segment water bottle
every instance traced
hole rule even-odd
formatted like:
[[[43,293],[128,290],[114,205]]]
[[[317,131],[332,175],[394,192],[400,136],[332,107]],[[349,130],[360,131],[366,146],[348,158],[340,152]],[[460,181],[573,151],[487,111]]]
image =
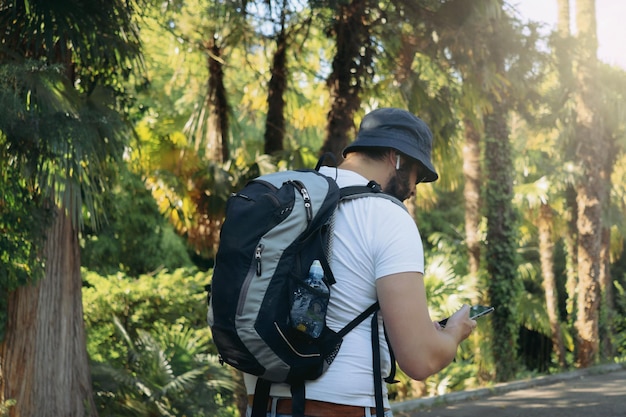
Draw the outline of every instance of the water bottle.
[[[318,338],[322,332],[325,322],[325,318],[329,297],[329,288],[323,280],[324,272],[319,260],[315,260],[311,265],[308,276],[294,292],[290,315],[292,327],[308,335],[313,338]]]

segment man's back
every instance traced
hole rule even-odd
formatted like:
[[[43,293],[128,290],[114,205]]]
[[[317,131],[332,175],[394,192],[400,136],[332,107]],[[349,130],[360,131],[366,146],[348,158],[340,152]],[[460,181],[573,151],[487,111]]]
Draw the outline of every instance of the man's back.
[[[337,331],[377,301],[380,310],[378,327],[371,328],[371,320],[366,320],[346,334],[335,360],[318,380],[306,382],[306,410],[295,406],[302,393],[296,390],[294,405],[279,397],[290,397],[289,387],[281,385],[272,386],[271,410],[315,417],[342,415],[367,416],[372,414],[390,416],[387,394],[379,392],[387,387],[379,377],[374,384],[374,368],[382,367],[382,377],[387,376],[390,368],[389,351],[381,324],[382,318],[399,367],[411,378],[423,379],[439,371],[453,360],[459,344],[469,336],[476,323],[469,316],[469,306],[465,305],[451,315],[444,330],[430,318],[426,291],[423,278],[424,265],[422,244],[415,222],[402,207],[387,199],[372,197],[342,202],[336,213],[331,265],[336,281],[332,288],[327,317],[327,326]],[[381,108],[368,113],[361,122],[356,140],[345,149],[340,169],[323,167],[321,173],[337,180],[340,187],[366,185],[371,181],[378,183],[383,192],[400,200],[411,199],[419,182],[434,182],[439,177],[431,162],[432,134],[424,122],[406,110],[391,108]],[[371,335],[375,335],[374,330],[378,330],[380,350],[380,364],[374,362]],[[246,376],[248,394],[254,393],[254,377]]]
[[[336,332],[377,301],[375,279],[400,272],[423,272],[423,257],[422,244],[416,225],[406,211],[395,203],[381,197],[365,197],[342,202],[336,213],[332,246],[331,267],[337,283],[331,287],[331,296],[327,314],[327,325]],[[345,336],[339,353],[327,371],[319,379],[306,383],[306,397],[310,399],[343,404],[374,407],[372,359],[371,320],[367,319]],[[323,167],[320,172],[336,180],[340,187],[368,184],[369,180],[352,171]],[[383,377],[388,374],[391,366],[389,353],[382,326],[382,317],[379,317],[381,360]],[[281,397],[290,395],[288,386],[275,384],[272,388],[272,394]],[[246,377],[249,394],[254,392],[254,378]],[[351,389],[345,389],[348,382]]]

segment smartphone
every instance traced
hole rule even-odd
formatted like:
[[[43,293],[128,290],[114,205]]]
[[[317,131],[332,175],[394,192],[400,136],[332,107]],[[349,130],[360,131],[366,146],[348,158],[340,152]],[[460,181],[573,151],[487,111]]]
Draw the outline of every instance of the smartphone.
[[[470,318],[472,319],[476,319],[490,313],[494,311],[494,307],[489,306],[475,305],[470,308]]]
[[[488,314],[494,311],[494,307],[488,306],[477,305],[470,307],[470,319],[476,319],[483,316]],[[447,323],[448,317],[438,322],[443,329]]]

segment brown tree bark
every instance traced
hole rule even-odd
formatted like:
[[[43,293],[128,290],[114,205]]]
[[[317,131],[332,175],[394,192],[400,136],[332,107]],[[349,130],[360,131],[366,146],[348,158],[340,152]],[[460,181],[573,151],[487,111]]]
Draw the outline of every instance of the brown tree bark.
[[[466,118],[464,122],[465,141],[462,152],[463,154],[463,164],[464,188],[463,192],[465,205],[465,225],[466,243],[468,251],[469,261],[469,271],[472,276],[477,276],[480,266],[481,248],[479,234],[479,227],[481,216],[481,163],[480,136],[474,124],[474,122]]]
[[[228,113],[229,107],[224,80],[224,64],[222,56],[222,50],[214,37],[209,44],[208,64],[209,73],[208,92],[208,106],[209,116],[207,134],[207,155],[216,161],[225,162],[229,159],[229,145],[228,140],[229,124]]]
[[[615,330],[614,326],[615,314],[615,308],[613,284],[610,255],[611,249],[611,226],[607,219],[602,224],[600,242],[600,265],[599,278],[601,293],[601,304],[600,309],[602,318],[600,322],[599,336],[603,357],[608,359],[613,358],[615,351],[611,336]],[[604,220],[610,217],[611,195],[612,184],[611,179],[616,156],[619,153],[614,143],[610,141],[608,136],[603,136],[603,146],[606,150],[603,156],[607,159],[601,165],[600,176],[604,185],[601,191],[602,211],[602,216]]]
[[[600,250],[602,202],[601,191],[604,185],[600,173],[600,168],[605,160],[602,155],[601,130],[598,123],[598,116],[595,112],[597,91],[594,86],[597,79],[597,46],[595,0],[576,0],[577,37],[578,47],[576,79],[577,83],[576,99],[577,125],[576,141],[577,147],[577,159],[580,163],[582,175],[576,187],[578,212],[578,265],[577,318],[576,322],[577,336],[577,364],[582,367],[588,367],[598,359],[599,341],[599,309],[601,297],[600,288]]]
[[[553,223],[553,216],[552,209],[549,204],[542,204],[539,211],[538,224],[539,250],[541,267],[546,303],[546,307],[550,325],[552,345],[560,367],[564,369],[567,365],[565,355],[565,348],[560,326],[560,319],[558,309],[558,293],[555,274],[554,273],[554,249],[552,225]]]
[[[204,51],[207,55],[207,67],[209,75],[207,86],[206,96],[202,105],[191,117],[185,126],[185,130],[194,144],[195,150],[203,150],[207,159],[224,164],[229,158],[229,144],[228,140],[229,124],[229,107],[224,80],[224,63],[222,55],[222,49],[214,36],[204,42]]]
[[[287,88],[287,37],[283,26],[276,40],[276,50],[274,54],[270,80],[268,86],[268,111],[266,121],[264,139],[264,153],[269,154],[284,150],[285,122],[284,112],[285,102],[284,95]],[[284,20],[284,13],[280,15]]]
[[[577,243],[577,218],[576,191],[571,187],[566,188],[566,208],[567,206],[566,217],[567,233],[565,233],[564,239],[566,262],[566,289],[567,295],[566,306],[566,310],[568,314],[568,323],[575,323],[576,311],[576,289],[578,285],[578,275],[577,258],[578,254]]]
[[[362,90],[363,78],[372,61],[369,30],[367,22],[367,0],[352,0],[348,5],[338,5],[336,22],[333,28],[336,41],[336,51],[332,65],[332,71],[327,81],[330,91],[331,107],[327,118],[326,137],[320,153],[330,152],[334,154],[339,163],[342,159],[342,151],[350,141],[352,135],[355,131],[354,116],[361,104],[360,94]]]
[[[91,379],[86,348],[82,303],[79,244],[77,231],[64,209],[59,209],[53,224],[47,236],[44,253],[47,260],[45,277],[35,284],[19,288],[9,295],[8,318],[6,336],[0,348],[0,366],[2,373],[0,384],[0,400],[16,399],[17,404],[10,409],[10,417],[53,417],[66,416],[70,417],[97,416],[92,394]]]

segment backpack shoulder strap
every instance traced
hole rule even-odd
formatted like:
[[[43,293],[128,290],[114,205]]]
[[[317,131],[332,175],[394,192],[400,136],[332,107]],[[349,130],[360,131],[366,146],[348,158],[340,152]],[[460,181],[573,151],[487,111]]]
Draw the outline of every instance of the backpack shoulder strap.
[[[343,338],[343,337],[363,321],[374,312],[378,311],[380,303],[376,302],[373,304],[360,314],[351,321],[342,329],[338,331],[338,335]]]
[[[391,195],[384,193],[381,186],[375,181],[371,180],[367,185],[363,185],[351,186],[340,188],[340,202],[342,201],[364,197],[369,197],[373,196],[385,198],[393,202],[401,207],[406,211],[408,211],[405,205],[397,198]],[[319,172],[322,165],[327,158],[331,159],[335,168],[337,168],[337,160],[334,154],[330,152],[326,152],[319,158],[314,170]]]
[[[377,182],[372,180],[366,185],[360,185],[344,187],[340,189],[340,202],[343,201],[366,197],[381,197],[390,200],[407,211],[406,207],[400,200],[393,196],[383,192],[382,187]]]

